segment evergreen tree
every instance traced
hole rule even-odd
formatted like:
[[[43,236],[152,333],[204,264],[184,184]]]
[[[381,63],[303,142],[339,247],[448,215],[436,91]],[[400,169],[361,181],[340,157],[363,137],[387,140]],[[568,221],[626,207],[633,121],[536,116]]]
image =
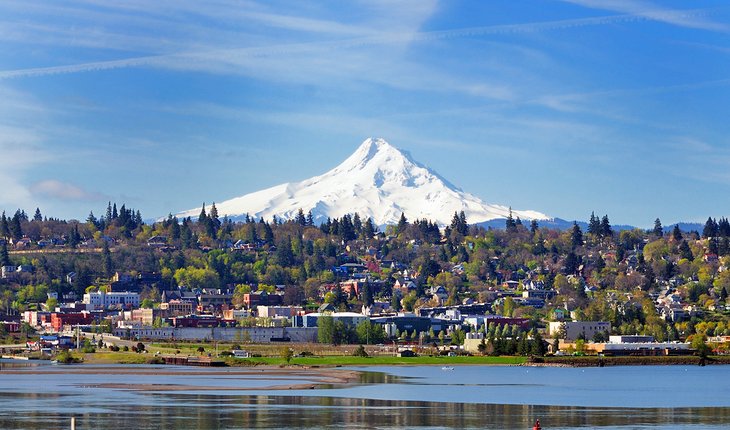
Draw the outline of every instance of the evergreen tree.
[[[262,219],[261,222],[263,225],[263,239],[266,243],[271,244],[273,243],[274,238],[274,234],[272,229],[271,226]]]
[[[87,223],[94,227],[98,229],[98,222],[99,222],[95,216],[94,215],[93,211],[91,211],[88,216],[86,222],[87,220]]]
[[[592,212],[591,215],[589,222],[588,229],[588,233],[596,237],[600,236],[601,234],[601,223],[599,218],[595,216],[595,212]]]
[[[391,297],[391,307],[394,312],[398,312],[402,309],[399,295],[394,292],[393,293]]]
[[[71,248],[74,249],[77,247],[81,240],[81,238],[78,229],[78,224],[76,224],[69,234],[68,243]]]
[[[108,278],[112,276],[114,270],[110,251],[108,242],[105,240],[103,240],[104,244],[102,252],[102,271],[104,276]]]
[[[43,221],[43,218],[41,212],[39,208],[36,208],[36,210],[33,219],[35,221]]]
[[[601,220],[601,224],[600,229],[602,238],[603,237],[611,237],[613,233],[611,226],[609,222],[609,219],[607,215],[604,215]]]
[[[276,253],[276,259],[278,264],[283,267],[288,267],[292,266],[295,262],[295,257],[292,248],[291,236],[287,236],[277,244]]]
[[[662,237],[663,235],[663,228],[661,222],[659,218],[656,218],[655,222],[654,223],[654,227],[652,231],[652,233],[658,237]]]
[[[583,237],[582,232],[580,228],[575,220],[571,231],[571,245],[574,247],[582,246],[583,244]]]
[[[7,244],[4,240],[0,249],[0,266],[7,266],[11,265],[11,261],[9,255],[9,253],[7,248]]]
[[[376,233],[376,229],[373,223],[372,218],[368,217],[365,222],[362,229],[362,235],[364,239],[368,240],[373,238],[374,237]]]
[[[533,219],[530,223],[530,231],[534,238],[534,236],[537,232],[539,227],[538,224],[537,220]]]
[[[306,226],[314,226],[314,224],[313,215],[311,210],[309,210],[306,217]]]
[[[221,225],[221,220],[220,222],[219,215],[215,204],[213,201],[213,203],[208,216],[209,221],[212,225],[214,233],[213,237],[214,237],[216,232],[217,232]]]
[[[682,241],[679,247],[680,257],[687,260],[691,261],[695,260],[692,252],[689,246],[686,241]]]
[[[705,238],[710,238],[718,236],[718,226],[716,222],[710,217],[709,216],[707,220],[703,229],[702,237]]]
[[[19,209],[14,215],[11,220],[9,226],[11,235],[13,239],[18,240],[23,237],[23,231],[21,225],[22,214]]]
[[[341,237],[343,241],[347,242],[353,240],[357,237],[354,229],[350,215],[345,215],[341,218],[339,222],[337,234]]]
[[[576,255],[573,251],[572,251],[567,254],[565,261],[565,266],[564,270],[566,274],[574,274],[578,271],[581,261],[580,257]]]
[[[110,201],[109,201],[107,206],[105,219],[106,223],[111,223],[111,222],[113,219],[112,209],[112,205]]]
[[[205,203],[203,203],[200,214],[199,215],[198,222],[199,224],[203,224],[206,223],[207,219],[206,209],[205,207]]]
[[[362,222],[360,217],[358,213],[357,212],[353,215],[352,220],[352,224],[355,235],[358,236],[361,234],[362,230]]]
[[[397,234],[401,234],[404,233],[408,225],[408,222],[403,212],[402,211],[399,221],[397,225],[397,229],[396,230]]]
[[[112,207],[112,220],[116,220],[118,217],[118,212],[117,207],[115,202]]]
[[[672,232],[673,239],[676,241],[681,241],[683,238],[681,231],[677,223],[675,225]]]
[[[722,217],[718,223],[718,235],[723,237],[727,237],[730,236],[730,223],[727,218],[723,217]]]
[[[514,220],[511,207],[510,206],[508,216],[505,222],[506,231],[508,232],[512,232],[516,231],[517,225],[515,221]]]
[[[306,226],[307,224],[307,220],[305,216],[302,208],[299,208],[295,220],[295,222],[301,226]]]
[[[0,237],[3,238],[9,238],[11,233],[10,234],[10,229],[7,217],[6,216],[4,210],[1,217],[0,218]]]
[[[715,238],[712,238],[708,239],[708,253],[717,255],[719,254],[719,250],[717,241]]]

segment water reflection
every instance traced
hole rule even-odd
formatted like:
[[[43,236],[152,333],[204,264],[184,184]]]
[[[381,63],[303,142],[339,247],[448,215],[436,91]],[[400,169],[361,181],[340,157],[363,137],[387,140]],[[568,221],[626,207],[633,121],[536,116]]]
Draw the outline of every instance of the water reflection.
[[[268,429],[331,428],[450,428],[529,429],[535,418],[540,418],[546,429],[598,428],[602,427],[619,428],[655,427],[663,429],[696,428],[724,428],[730,421],[730,408],[648,408],[644,409],[478,404],[372,400],[339,398],[258,395],[254,396],[225,396],[198,394],[147,393],[137,396],[137,401],[117,404],[107,404],[110,399],[23,393],[10,400],[9,394],[0,394],[0,402],[35,403],[49,405],[15,415],[4,409],[0,417],[0,429],[68,429],[72,415],[76,417],[77,429],[89,429],[112,428],[116,430],[173,428],[224,429],[264,428]]]

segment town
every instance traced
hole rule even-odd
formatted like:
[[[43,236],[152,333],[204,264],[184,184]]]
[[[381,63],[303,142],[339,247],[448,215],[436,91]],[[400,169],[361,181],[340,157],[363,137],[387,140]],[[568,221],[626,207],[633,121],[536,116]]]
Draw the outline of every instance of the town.
[[[451,224],[442,228],[427,220],[409,221],[404,213],[399,223],[380,230],[368,219],[347,215],[315,226],[310,215],[300,211],[292,220],[220,220],[214,204],[195,220],[170,217],[147,225],[136,211],[110,204],[105,215],[97,219],[92,212],[84,223],[44,218],[39,209],[31,219],[22,210],[0,219],[2,311],[0,329],[6,345],[22,345],[23,351],[53,354],[58,350],[79,347],[79,332],[87,339],[114,341],[227,343],[231,345],[286,343],[393,345],[396,353],[544,356],[549,355],[652,355],[723,354],[728,351],[730,327],[727,299],[730,284],[730,223],[709,218],[702,232],[663,229],[657,218],[654,229],[613,231],[607,217],[591,216],[585,231],[576,223],[566,232],[508,217],[502,230],[469,225],[463,214],[455,213]]]

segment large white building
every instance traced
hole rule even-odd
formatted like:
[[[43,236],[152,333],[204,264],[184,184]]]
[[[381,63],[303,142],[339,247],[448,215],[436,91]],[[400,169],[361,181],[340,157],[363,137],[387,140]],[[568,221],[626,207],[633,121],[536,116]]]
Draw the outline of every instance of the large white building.
[[[585,339],[590,341],[597,333],[610,333],[611,327],[610,323],[602,321],[568,321],[564,322],[549,322],[549,336],[552,337],[557,333],[564,329],[564,339],[569,342],[575,341],[582,336]]]
[[[83,303],[94,309],[104,309],[112,307],[131,308],[135,308],[139,307],[140,301],[139,293],[133,292],[111,292],[97,291],[84,294]]]

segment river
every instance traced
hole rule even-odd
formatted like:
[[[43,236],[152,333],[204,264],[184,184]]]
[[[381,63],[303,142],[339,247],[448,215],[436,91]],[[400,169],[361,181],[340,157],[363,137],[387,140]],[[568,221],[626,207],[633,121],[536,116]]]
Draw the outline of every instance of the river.
[[[487,366],[455,366],[452,371],[433,366],[366,367],[354,369],[363,372],[356,383],[340,384],[308,374],[262,370],[244,374],[234,369],[198,369],[157,366],[48,366],[0,370],[0,429],[69,429],[72,416],[78,429],[235,429],[258,428],[274,429],[403,428],[436,429],[528,429],[538,417],[545,429],[730,429],[730,366],[669,366],[578,368]],[[272,390],[271,386],[296,388]],[[324,387],[310,390],[310,384]]]

